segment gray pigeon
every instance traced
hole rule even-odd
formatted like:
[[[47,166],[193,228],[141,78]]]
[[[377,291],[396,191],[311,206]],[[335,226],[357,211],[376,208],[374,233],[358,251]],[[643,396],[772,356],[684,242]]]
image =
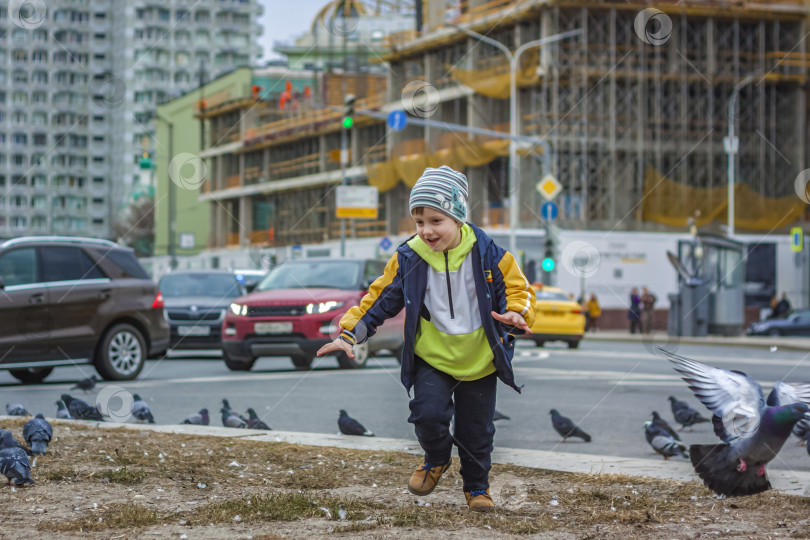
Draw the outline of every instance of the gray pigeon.
[[[62,394],[61,399],[65,404],[71,416],[76,419],[85,420],[90,420],[103,421],[104,418],[96,407],[76,398],[71,397],[69,394]]]
[[[675,369],[702,403],[713,412],[712,422],[715,433],[724,443],[713,445],[691,445],[689,451],[693,467],[708,488],[721,495],[740,496],[763,492],[770,488],[765,467],[778,453],[797,422],[810,414],[810,408],[805,401],[810,399],[810,383],[791,383],[777,382],[766,400],[761,387],[757,381],[741,372],[715,368],[659,348],[674,365]]]
[[[347,435],[364,436],[371,437],[375,436],[374,433],[367,429],[357,420],[349,416],[347,412],[341,409],[339,412],[338,424],[340,432]]]
[[[797,422],[792,431],[794,435],[800,439],[798,443],[800,445],[804,444],[807,438],[810,433],[810,419],[802,419]]]
[[[61,419],[73,419],[63,401],[61,399],[56,401],[57,411],[56,418]]]
[[[40,412],[36,417],[26,423],[23,428],[23,438],[30,446],[33,454],[45,455],[47,447],[52,438],[53,432],[52,427]]]
[[[84,392],[88,392],[94,389],[96,385],[99,380],[96,375],[92,375],[92,376],[81,380],[76,383],[70,390],[80,389],[84,391]]]
[[[134,394],[133,397],[132,414],[138,423],[145,423],[154,424],[155,422],[152,414],[147,404],[138,394]]]
[[[645,438],[652,448],[666,460],[670,457],[677,455],[687,458],[689,458],[688,450],[685,444],[675,439],[668,433],[664,430],[654,425],[652,421],[648,421],[644,423],[645,431]]]
[[[223,404],[223,408],[228,410],[232,415],[236,416],[242,420],[247,424],[249,422],[249,418],[247,418],[236,411],[231,407],[228,400],[226,399],[222,400]]]
[[[28,457],[25,452],[16,445],[14,440],[7,431],[0,436],[0,468],[0,472],[8,478],[8,485],[13,481],[18,487],[27,483],[33,484],[34,483],[30,476],[30,465]]]
[[[247,411],[249,417],[248,420],[248,429],[271,430],[269,426],[259,418],[257,414],[253,408],[248,408]]]
[[[25,408],[22,404],[12,404],[6,403],[5,407],[6,411],[9,416],[30,416],[30,414]]]
[[[18,441],[14,439],[12,434],[9,430],[0,429],[0,441],[6,436],[14,442],[15,446],[23,450],[29,456],[33,455],[31,450],[27,448]]]
[[[591,442],[591,436],[582,430],[577,426],[568,418],[563,416],[555,409],[551,409],[550,413],[552,420],[552,424],[554,428],[563,438],[562,442],[565,442],[567,438],[572,437],[582,438],[586,442]]]
[[[191,415],[182,421],[181,424],[204,425],[208,426],[210,421],[209,416],[209,412],[207,408],[202,408],[198,413]]]
[[[664,431],[669,435],[676,440],[680,441],[681,439],[677,432],[661,417],[657,411],[652,411],[652,424],[658,428]]]
[[[247,423],[243,419],[236,415],[229,409],[224,407],[221,409],[222,417],[222,422],[223,426],[227,427],[247,429]]]
[[[677,400],[674,396],[668,396],[671,403],[671,409],[676,422],[682,425],[680,432],[686,427],[690,427],[698,423],[708,423],[710,420],[704,417],[687,403],[682,401]]]

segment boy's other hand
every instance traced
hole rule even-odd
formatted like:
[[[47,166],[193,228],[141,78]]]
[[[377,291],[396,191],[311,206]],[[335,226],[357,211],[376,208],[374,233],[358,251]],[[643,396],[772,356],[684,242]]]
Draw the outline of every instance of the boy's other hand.
[[[506,313],[502,314],[492,311],[491,313],[492,317],[504,324],[516,327],[521,329],[527,333],[531,333],[531,331],[523,317],[518,313],[511,311],[507,311]]]
[[[349,358],[353,359],[355,358],[352,346],[346,341],[338,337],[334,341],[323,346],[317,351],[316,356],[320,356],[336,351],[343,351]]]

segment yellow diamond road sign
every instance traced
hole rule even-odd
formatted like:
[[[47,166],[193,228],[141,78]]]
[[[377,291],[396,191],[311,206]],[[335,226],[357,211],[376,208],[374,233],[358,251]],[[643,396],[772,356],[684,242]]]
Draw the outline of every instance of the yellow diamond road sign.
[[[552,174],[548,174],[538,183],[536,187],[539,193],[547,200],[551,201],[559,194],[562,189],[562,186]]]

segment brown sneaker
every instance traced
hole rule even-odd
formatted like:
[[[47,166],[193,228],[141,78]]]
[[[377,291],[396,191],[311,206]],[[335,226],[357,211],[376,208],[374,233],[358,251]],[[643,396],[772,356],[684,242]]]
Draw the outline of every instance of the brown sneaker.
[[[430,494],[435,488],[440,478],[449,468],[452,460],[443,465],[431,466],[427,463],[423,463],[412,475],[408,483],[408,490],[415,495],[422,496]]]
[[[476,511],[489,511],[494,510],[495,504],[489,494],[489,489],[484,490],[476,490],[468,492],[464,492],[465,494],[466,501],[470,509]]]

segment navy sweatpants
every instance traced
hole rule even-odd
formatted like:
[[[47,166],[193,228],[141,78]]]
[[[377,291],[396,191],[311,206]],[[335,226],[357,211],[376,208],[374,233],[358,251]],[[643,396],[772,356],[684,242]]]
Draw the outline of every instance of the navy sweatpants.
[[[433,466],[449,462],[453,443],[457,446],[461,463],[460,473],[463,479],[464,492],[489,488],[488,474],[491,467],[491,455],[495,430],[493,420],[496,398],[497,377],[495,373],[474,381],[460,381],[432,367],[419,357],[415,357],[414,397],[409,404],[411,412],[408,421],[414,424],[416,435],[425,453],[425,462]],[[450,422],[455,412],[454,432],[450,434]]]

